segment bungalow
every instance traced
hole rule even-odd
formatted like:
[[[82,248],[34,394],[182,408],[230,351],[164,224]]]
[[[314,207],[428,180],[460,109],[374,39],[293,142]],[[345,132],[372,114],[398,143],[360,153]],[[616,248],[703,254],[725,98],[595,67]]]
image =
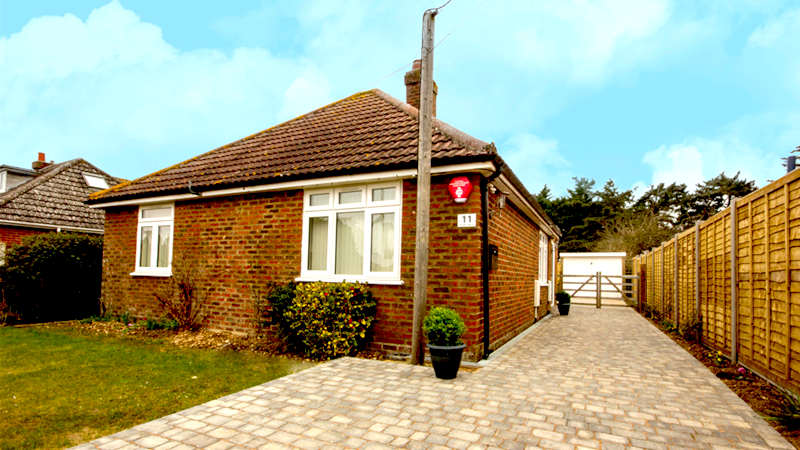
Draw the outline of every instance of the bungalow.
[[[4,261],[6,248],[21,243],[23,237],[41,233],[66,231],[95,234],[103,234],[104,218],[103,211],[87,207],[85,202],[89,194],[103,189],[122,181],[109,175],[88,162],[79,158],[59,163],[45,162],[45,153],[39,153],[37,160],[32,163],[32,170],[0,164],[0,265]]]
[[[108,310],[146,316],[160,314],[153,294],[171,273],[172,259],[179,256],[202,262],[204,275],[198,284],[207,289],[208,327],[239,332],[252,331],[252,295],[271,281],[357,280],[368,283],[378,302],[372,349],[392,354],[409,354],[412,327],[419,88],[419,63],[405,76],[407,104],[375,89],[353,95],[296,118],[149,175],[91,195],[89,205],[106,211],[102,297]],[[547,314],[553,302],[554,264],[560,231],[497,153],[495,145],[478,140],[435,118],[433,135],[428,303],[456,308],[467,324],[465,357],[478,360]],[[456,200],[448,188],[455,183],[462,189]]]

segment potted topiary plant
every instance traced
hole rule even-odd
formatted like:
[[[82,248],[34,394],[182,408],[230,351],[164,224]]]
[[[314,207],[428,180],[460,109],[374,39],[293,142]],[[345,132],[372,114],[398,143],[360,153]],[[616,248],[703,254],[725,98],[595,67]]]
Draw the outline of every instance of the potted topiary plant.
[[[464,345],[461,338],[466,329],[464,322],[454,310],[443,307],[433,307],[423,321],[423,330],[426,336],[432,363],[436,377],[442,379],[451,379],[456,378],[461,362]]]
[[[569,294],[565,291],[561,291],[554,294],[557,302],[559,314],[564,316],[568,315],[570,307],[571,302],[571,298]]]

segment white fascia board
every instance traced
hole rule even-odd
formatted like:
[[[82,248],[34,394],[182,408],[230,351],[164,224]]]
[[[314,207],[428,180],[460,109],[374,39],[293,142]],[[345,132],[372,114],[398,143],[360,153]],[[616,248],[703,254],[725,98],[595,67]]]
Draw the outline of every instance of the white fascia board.
[[[367,182],[376,182],[416,177],[417,172],[416,168],[392,171],[310,179],[290,181],[286,182],[207,191],[203,191],[198,194],[182,194],[142,198],[94,204],[88,206],[95,209],[119,206],[142,205],[205,198],[284,190],[315,188],[335,185],[356,184]],[[495,165],[491,162],[477,162],[475,163],[457,164],[433,167],[430,172],[434,175],[463,172],[493,172]]]
[[[574,252],[572,253],[561,253],[560,255],[565,258],[624,258],[627,256],[626,252]]]
[[[0,219],[0,225],[7,225],[39,229],[72,231],[97,234],[103,234],[104,230],[102,229],[98,229],[79,227],[67,226],[50,224],[46,224]]]

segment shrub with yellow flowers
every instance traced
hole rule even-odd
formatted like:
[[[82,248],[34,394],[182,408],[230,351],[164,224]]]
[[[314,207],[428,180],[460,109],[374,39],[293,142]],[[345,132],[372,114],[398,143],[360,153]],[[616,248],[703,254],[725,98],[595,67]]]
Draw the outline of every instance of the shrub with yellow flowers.
[[[354,354],[363,348],[369,337],[370,328],[375,318],[376,303],[366,285],[359,283],[339,283],[314,282],[295,284],[292,298],[288,300],[286,290],[280,291],[282,305],[273,304],[274,312],[277,312],[277,320],[290,347],[310,358],[323,360]]]

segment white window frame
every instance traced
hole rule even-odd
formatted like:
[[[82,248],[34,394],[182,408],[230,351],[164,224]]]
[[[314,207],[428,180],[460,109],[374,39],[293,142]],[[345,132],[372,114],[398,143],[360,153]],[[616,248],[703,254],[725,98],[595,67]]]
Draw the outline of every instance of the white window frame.
[[[171,267],[173,254],[173,243],[175,230],[174,223],[174,203],[160,204],[140,206],[138,212],[136,247],[134,266],[135,270],[129,275],[136,276],[168,277],[172,275],[172,271]],[[158,253],[158,227],[162,225],[170,225],[170,233],[168,247],[168,262],[166,267],[157,267]],[[141,237],[142,228],[146,226],[151,226],[153,231],[151,237],[151,266],[145,267],[139,266],[141,247]],[[169,217],[149,218],[143,218],[143,212],[152,209],[159,209],[169,207],[170,211]]]
[[[540,230],[539,241],[539,251],[538,258],[539,264],[538,277],[538,281],[543,284],[548,283],[548,255],[549,239],[546,233]]]
[[[403,284],[400,275],[400,268],[402,248],[402,181],[393,181],[381,183],[339,186],[323,189],[305,190],[304,197],[301,268],[300,275],[295,281],[327,281],[332,282],[355,281],[373,284],[387,284],[396,285]],[[344,212],[364,212],[363,270],[361,275],[335,274],[336,214]],[[392,272],[371,272],[372,214],[394,213],[394,236],[393,268]],[[308,270],[309,219],[314,217],[328,217],[328,233],[326,270]],[[394,187],[397,196],[394,200],[380,201],[372,201],[372,189]],[[360,189],[362,197],[360,203],[339,204],[339,193]],[[329,193],[329,205],[310,207],[310,195]]]
[[[7,171],[0,171],[0,193],[3,193],[7,191]]]

